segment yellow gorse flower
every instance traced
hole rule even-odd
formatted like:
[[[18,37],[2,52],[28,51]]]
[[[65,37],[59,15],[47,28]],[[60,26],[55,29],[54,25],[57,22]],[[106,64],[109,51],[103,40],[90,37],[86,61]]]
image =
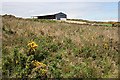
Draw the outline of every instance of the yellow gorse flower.
[[[103,46],[105,49],[108,49],[109,47],[108,43],[104,43]]]
[[[47,73],[47,70],[43,69],[40,69],[42,74],[43,74],[43,75]]]
[[[35,50],[36,49],[38,45],[33,41],[28,43],[28,47],[31,47],[29,48]]]
[[[45,66],[47,65],[43,63],[35,60],[36,61],[32,61],[33,65],[37,67],[39,67],[39,66],[43,68],[47,67]]]
[[[46,75],[47,71],[48,70],[38,67],[37,67],[33,69],[33,72],[37,72],[37,74],[40,74],[42,76]]]

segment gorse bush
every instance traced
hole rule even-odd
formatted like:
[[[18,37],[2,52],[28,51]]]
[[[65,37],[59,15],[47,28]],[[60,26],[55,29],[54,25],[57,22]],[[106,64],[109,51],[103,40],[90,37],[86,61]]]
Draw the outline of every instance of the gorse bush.
[[[33,41],[29,42],[27,46],[24,50],[25,53],[20,53],[19,48],[14,48],[11,52],[9,56],[3,56],[3,77],[9,77],[28,78],[38,78],[36,79],[43,78],[59,78],[63,77],[66,78],[81,77],[94,78],[104,76],[108,76],[112,75],[109,73],[113,70],[109,70],[113,67],[109,67],[113,64],[108,61],[110,57],[110,56],[114,55],[115,58],[115,55],[117,59],[118,51],[117,53],[114,49],[112,52],[112,54],[110,54],[111,52],[111,50],[108,45],[111,43],[103,43],[103,45],[90,44],[83,46],[79,48],[76,44],[72,43],[74,42],[68,38],[64,38],[66,39],[62,41],[64,42],[59,43],[53,42],[50,37],[43,37],[39,39],[34,40],[39,43],[38,44],[38,45]],[[97,75],[97,73],[100,71],[101,74]],[[101,54],[101,53],[105,53],[106,54]],[[39,45],[41,45],[41,46],[37,46]],[[115,60],[116,62],[118,61],[116,60]]]
[[[4,56],[3,59],[3,77],[8,77],[15,78],[13,77],[20,78],[42,78],[40,77],[44,78],[42,77],[46,78],[47,77],[46,72],[47,74],[47,65],[43,63],[36,60],[35,57],[36,53],[36,49],[38,46],[35,42],[31,41],[33,42],[29,42],[28,45],[28,49],[27,53],[19,53],[19,49],[17,48],[14,49],[13,54],[10,55],[12,56]]]

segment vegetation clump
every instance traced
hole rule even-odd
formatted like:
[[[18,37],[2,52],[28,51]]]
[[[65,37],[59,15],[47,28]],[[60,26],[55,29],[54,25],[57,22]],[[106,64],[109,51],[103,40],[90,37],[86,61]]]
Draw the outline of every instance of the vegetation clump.
[[[5,78],[34,78],[40,80],[38,79],[55,78],[118,78],[118,70],[119,72],[118,65],[119,65],[118,60],[118,49],[119,41],[117,31],[118,33],[118,29],[117,27],[97,26],[91,25],[69,24],[65,22],[58,22],[60,21],[52,22],[48,21],[50,20],[43,21],[41,20],[35,21],[32,19],[29,20],[25,19],[21,19],[15,18],[11,19],[10,17],[3,17],[3,35],[2,42],[3,40],[2,51],[2,77]]]

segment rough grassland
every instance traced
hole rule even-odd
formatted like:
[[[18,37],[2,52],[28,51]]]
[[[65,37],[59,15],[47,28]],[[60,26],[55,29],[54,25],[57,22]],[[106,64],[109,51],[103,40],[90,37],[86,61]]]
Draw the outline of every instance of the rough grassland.
[[[93,26],[76,24],[72,24],[68,23],[49,20],[26,19],[17,18],[13,17],[5,16],[3,18],[3,25],[2,29],[3,31],[3,35],[2,40],[3,38],[3,48],[2,52],[3,56],[3,76],[6,77],[19,77],[23,76],[18,76],[23,73],[19,73],[25,68],[19,68],[19,66],[15,66],[11,63],[14,60],[10,59],[15,57],[11,55],[15,52],[14,49],[18,48],[18,53],[25,54],[27,53],[26,49],[28,42],[32,40],[36,42],[36,44],[38,44],[37,52],[38,56],[36,58],[37,60],[42,62],[48,66],[47,77],[50,78],[60,78],[58,77],[67,78],[74,78],[72,77],[79,78],[86,78],[84,77],[91,78],[117,78],[118,76],[118,33],[117,35],[118,28],[116,27],[95,26]],[[43,55],[43,57],[40,56]],[[20,69],[20,71],[17,70]]]

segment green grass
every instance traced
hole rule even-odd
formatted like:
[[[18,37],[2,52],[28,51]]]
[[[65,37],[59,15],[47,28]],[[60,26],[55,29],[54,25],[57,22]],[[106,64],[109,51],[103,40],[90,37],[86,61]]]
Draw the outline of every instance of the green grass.
[[[99,25],[111,27],[113,25],[111,24],[101,24]]]
[[[49,20],[40,20],[34,19],[36,20],[30,19],[22,19],[7,17],[3,17],[3,45],[2,49],[3,57],[2,56],[3,63],[2,67],[3,71],[3,77],[8,77],[13,78],[18,77],[16,78],[36,76],[31,73],[32,69],[28,69],[24,66],[29,65],[30,65],[32,60],[36,60],[42,62],[47,65],[47,78],[99,78],[117,78],[118,76],[118,42],[117,27],[96,26],[84,25],[72,24],[68,23]],[[37,54],[35,54],[31,56],[27,56],[28,50],[27,43],[32,40],[35,41],[38,46],[35,52]],[[14,60],[16,60],[20,61],[18,65],[15,64]],[[37,78],[39,77],[34,77]]]

